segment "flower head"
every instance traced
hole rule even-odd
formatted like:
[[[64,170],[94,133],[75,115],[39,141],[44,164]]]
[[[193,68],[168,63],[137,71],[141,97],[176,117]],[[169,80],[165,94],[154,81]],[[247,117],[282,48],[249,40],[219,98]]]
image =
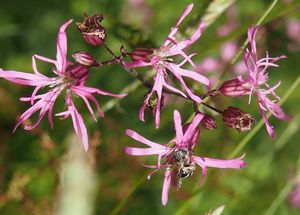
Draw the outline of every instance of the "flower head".
[[[191,176],[196,168],[196,164],[199,165],[202,170],[202,177],[200,183],[205,179],[207,167],[220,168],[241,168],[245,166],[245,162],[240,158],[229,160],[223,160],[201,157],[193,155],[193,149],[197,142],[200,132],[198,126],[204,116],[202,113],[197,113],[194,118],[193,121],[182,128],[181,121],[181,117],[178,111],[174,110],[174,121],[176,134],[176,138],[172,140],[166,145],[161,145],[151,141],[143,137],[137,133],[131,130],[126,130],[126,134],[132,138],[140,142],[149,146],[149,148],[144,148],[126,147],[125,152],[130,155],[138,156],[149,155],[158,155],[158,160],[157,165],[145,165],[146,167],[156,169],[149,175],[148,180],[153,173],[162,169],[166,169],[164,179],[162,195],[162,204],[166,206],[168,199],[168,192],[171,185],[178,189],[180,188],[183,179]]]
[[[175,38],[175,34],[177,33],[179,26],[184,19],[190,12],[193,8],[193,4],[190,4],[181,15],[175,25],[171,29],[169,34],[160,48],[139,48],[133,51],[131,55],[132,62],[123,62],[123,65],[128,68],[132,68],[150,66],[154,68],[156,72],[152,89],[146,98],[140,110],[139,115],[140,120],[144,121],[144,111],[149,101],[154,94],[157,94],[158,100],[155,112],[156,116],[155,115],[156,127],[158,128],[160,124],[160,106],[163,88],[167,89],[183,96],[186,97],[188,96],[180,90],[170,85],[169,75],[173,75],[191,99],[198,103],[202,101],[200,97],[194,94],[190,88],[186,84],[183,77],[188,77],[202,84],[209,85],[209,80],[205,77],[193,71],[181,67],[188,61],[194,68],[196,66],[190,58],[196,54],[188,55],[183,50],[188,47],[198,40],[204,30],[205,24],[201,22],[191,38],[179,41]],[[177,64],[174,61],[173,56],[181,55],[184,59],[181,63]]]
[[[278,57],[270,58],[268,52],[266,52],[266,58],[258,59],[255,39],[259,26],[251,26],[248,30],[248,38],[251,45],[246,50],[244,58],[244,62],[246,66],[248,74],[248,78],[244,79],[240,76],[238,76],[238,79],[229,80],[222,85],[219,90],[222,95],[233,97],[249,94],[249,102],[250,104],[252,95],[256,96],[258,100],[258,105],[264,121],[268,132],[273,139],[276,135],[272,125],[269,122],[266,115],[266,112],[269,111],[277,118],[283,120],[290,120],[290,117],[286,116],[284,112],[279,105],[274,102],[280,100],[280,97],[275,93],[275,89],[279,87],[280,82],[273,87],[269,86],[267,82],[269,77],[267,69],[270,67],[280,67],[274,62],[287,57],[283,55]],[[272,100],[267,96],[271,95],[276,99]]]
[[[31,97],[24,97],[19,100],[31,102],[31,107],[21,115],[14,129],[14,130],[35,113],[39,111],[39,115],[36,121],[31,125],[27,125],[23,128],[30,130],[34,129],[48,111],[48,119],[51,127],[53,127],[53,123],[52,114],[55,101],[58,96],[65,90],[66,92],[66,99],[65,99],[68,111],[57,114],[59,116],[64,116],[63,119],[67,118],[71,116],[75,131],[82,141],[85,150],[88,150],[88,137],[86,127],[80,114],[77,110],[72,100],[74,95],[82,98],[93,117],[96,120],[94,112],[90,105],[89,101],[92,101],[96,106],[100,116],[104,116],[96,99],[94,93],[101,95],[118,97],[122,97],[126,95],[119,95],[106,92],[99,89],[83,86],[88,78],[89,69],[85,66],[67,61],[67,39],[65,29],[73,22],[70,20],[61,26],[58,33],[57,44],[57,48],[56,61],[42,56],[36,55],[32,56],[32,65],[34,73],[35,74],[15,71],[6,71],[0,70],[0,76],[13,83],[35,87]],[[39,72],[36,65],[36,59],[55,65],[55,67],[52,71],[55,76],[53,77],[47,77]],[[49,91],[42,94],[37,94],[40,89],[45,87],[49,87]]]

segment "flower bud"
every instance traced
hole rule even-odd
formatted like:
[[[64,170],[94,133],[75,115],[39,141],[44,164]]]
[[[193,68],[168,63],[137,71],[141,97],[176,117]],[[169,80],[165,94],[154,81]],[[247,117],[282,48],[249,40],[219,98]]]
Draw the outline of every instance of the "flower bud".
[[[127,49],[122,45],[121,44],[120,50],[121,56],[125,57],[126,55],[127,57]]]
[[[101,45],[105,42],[106,36],[106,32],[104,28],[100,23],[103,19],[103,15],[101,14],[97,14],[93,16],[89,16],[85,14],[84,15],[84,19],[83,23],[81,23],[77,22],[76,24],[83,37],[86,42],[94,46]]]
[[[80,82],[86,81],[88,77],[89,69],[86,67],[79,64],[72,64],[67,67],[67,70],[70,76],[74,79],[74,78],[78,80]]]
[[[150,62],[151,60],[151,55],[153,54],[154,50],[155,49],[147,48],[136,48],[130,55],[133,61],[139,61]]]
[[[223,95],[229,97],[237,97],[245,95],[250,93],[251,88],[246,84],[242,82],[237,79],[234,79],[227,81],[223,83],[219,89],[219,92]]]
[[[211,116],[207,114],[204,114],[204,117],[201,122],[201,125],[205,128],[209,130],[215,130],[217,127],[215,119]]]
[[[90,53],[83,51],[80,51],[73,53],[72,56],[74,59],[76,63],[86,66],[91,66],[95,64],[94,58],[93,57]]]
[[[229,107],[223,111],[223,121],[227,127],[234,128],[235,128],[239,131],[246,131],[250,130],[252,125],[255,123],[255,119],[248,113],[245,112],[238,108],[234,107]]]

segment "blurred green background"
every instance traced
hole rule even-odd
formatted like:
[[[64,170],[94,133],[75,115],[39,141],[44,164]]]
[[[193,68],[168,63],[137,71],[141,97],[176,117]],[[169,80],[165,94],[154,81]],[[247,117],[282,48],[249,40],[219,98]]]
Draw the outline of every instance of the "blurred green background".
[[[80,100],[77,105],[84,118],[89,132],[90,150],[85,154],[73,134],[71,119],[62,121],[55,117],[53,131],[45,118],[31,133],[20,128],[12,135],[12,130],[18,116],[29,107],[29,104],[19,101],[19,97],[31,95],[32,88],[16,85],[0,79],[0,214],[10,215],[89,214],[202,214],[225,204],[224,214],[300,214],[300,209],[291,207],[286,197],[293,186],[293,181],[296,177],[299,161],[300,85],[289,95],[283,106],[287,114],[294,116],[292,121],[284,122],[271,117],[270,122],[274,125],[278,135],[276,140],[270,139],[264,126],[251,136],[245,148],[240,150],[238,156],[246,153],[247,168],[237,170],[209,170],[205,183],[200,188],[196,186],[200,178],[200,169],[188,180],[184,180],[183,187],[178,191],[170,191],[168,206],[161,206],[162,172],[156,173],[150,181],[145,180],[149,170],[140,165],[154,163],[155,157],[131,157],[124,154],[124,146],[141,146],[124,134],[125,129],[129,128],[156,142],[165,144],[173,137],[174,133],[172,114],[174,109],[179,109],[185,121],[192,113],[191,105],[168,95],[166,106],[162,112],[160,129],[155,130],[153,118],[147,112],[146,123],[138,121],[137,113],[147,91],[118,64],[91,71],[88,85],[112,92],[117,93],[129,87],[132,92],[119,102],[103,97],[99,98],[100,104],[106,111],[106,117],[94,123],[86,108]],[[252,0],[222,1],[200,0],[196,1],[138,0],[100,0],[96,1],[68,0],[62,1],[52,0],[34,1],[0,0],[0,67],[5,70],[13,70],[31,72],[31,55],[37,54],[51,58],[55,57],[57,32],[60,25],[70,18],[81,22],[83,11],[88,14],[103,13],[105,18],[103,24],[108,34],[107,43],[116,53],[123,43],[129,52],[135,47],[159,47],[183,10],[189,3],[194,2],[194,8],[181,27],[182,32],[189,32],[207,12],[210,2],[218,2],[211,12],[220,15],[214,17],[201,38],[190,50],[199,53],[193,60],[199,64],[211,56],[220,63],[219,68],[206,74],[215,77],[225,70],[229,62],[223,59],[221,53],[224,42],[233,41],[239,48],[246,38],[247,28],[258,20],[268,8],[272,1]],[[270,83],[275,84],[281,79],[282,83],[277,92],[282,97],[292,85],[300,74],[299,62],[300,56],[300,34],[294,36],[289,29],[296,33],[300,18],[300,1],[284,0],[277,3],[265,20],[258,37],[258,47],[262,55],[267,48],[272,56],[284,54],[289,57],[279,62],[280,67],[270,70]],[[196,155],[226,159],[248,135],[224,127],[220,116],[216,115],[219,128],[215,131],[202,130],[199,144],[196,149]],[[74,23],[68,29],[68,55],[79,50],[89,51],[99,60],[111,59],[103,48],[90,46],[84,43]],[[258,122],[262,119],[255,102],[248,106],[248,98],[240,99],[221,99],[210,101],[222,109],[228,106],[237,106],[254,115]],[[41,72],[47,75],[52,74],[49,65],[42,63],[38,65]],[[63,98],[59,99],[54,108],[54,113],[64,110]],[[229,33],[222,36],[217,33],[221,26],[231,26]],[[226,80],[234,75],[233,66],[226,75]]]

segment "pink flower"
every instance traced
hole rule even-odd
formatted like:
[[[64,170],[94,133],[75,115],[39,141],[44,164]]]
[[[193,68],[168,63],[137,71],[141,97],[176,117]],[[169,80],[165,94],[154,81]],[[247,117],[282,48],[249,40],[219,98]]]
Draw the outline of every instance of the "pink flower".
[[[81,115],[77,110],[72,100],[72,95],[77,96],[83,99],[95,121],[96,119],[94,112],[90,105],[89,100],[90,100],[96,105],[99,115],[103,117],[104,116],[96,99],[93,94],[95,93],[101,95],[119,97],[126,96],[122,95],[113,94],[94,88],[83,86],[88,78],[89,69],[84,66],[67,61],[66,57],[67,55],[67,39],[65,30],[73,20],[70,20],[61,26],[58,33],[56,61],[42,56],[36,55],[32,56],[32,65],[34,74],[15,71],[6,71],[0,70],[0,77],[4,78],[9,81],[18,84],[32,86],[36,87],[30,97],[24,97],[19,100],[24,101],[29,101],[32,106],[20,116],[14,129],[14,132],[17,127],[39,110],[39,115],[36,121],[31,125],[26,125],[23,129],[30,130],[34,129],[48,111],[48,119],[51,127],[53,127],[53,122],[52,115],[53,107],[57,97],[66,89],[66,99],[65,99],[68,109],[67,111],[57,114],[59,116],[64,116],[63,119],[67,118],[71,116],[76,134],[81,138],[85,150],[88,150],[88,137],[86,128]],[[49,77],[45,76],[38,71],[36,64],[36,59],[52,64],[56,67],[52,71],[55,75],[55,77]],[[49,87],[49,91],[45,93],[37,95],[38,91],[45,87]]]
[[[250,43],[250,48],[247,48],[244,58],[244,61],[248,71],[248,77],[245,81],[240,75],[238,79],[242,84],[250,90],[249,104],[251,100],[251,95],[253,94],[257,97],[259,109],[262,115],[268,132],[271,137],[275,138],[276,134],[272,126],[269,122],[266,116],[266,112],[269,111],[277,118],[283,120],[290,120],[290,117],[286,116],[284,112],[279,105],[274,103],[281,98],[275,93],[275,89],[280,86],[280,82],[273,87],[271,87],[267,84],[268,76],[267,69],[270,67],[279,67],[275,62],[283,58],[287,57],[283,55],[278,57],[273,58],[269,57],[268,52],[266,52],[266,57],[261,59],[257,59],[257,55],[255,37],[258,30],[260,26],[251,26],[248,31],[248,36]],[[272,100],[268,98],[270,94],[274,96],[276,100]]]
[[[185,97],[188,96],[180,90],[172,86],[168,82],[170,81],[169,76],[171,74],[178,80],[183,88],[191,99],[198,103],[202,101],[200,97],[194,94],[190,88],[186,84],[183,77],[188,77],[202,84],[209,85],[209,80],[205,77],[193,71],[181,68],[187,61],[194,67],[196,66],[190,58],[196,54],[188,55],[183,50],[188,47],[198,40],[204,30],[205,24],[201,23],[194,34],[188,39],[181,41],[176,41],[175,35],[178,30],[180,24],[193,8],[193,4],[190,4],[184,11],[178,20],[174,27],[172,27],[168,36],[160,48],[138,48],[131,53],[132,62],[123,62],[124,66],[128,68],[132,68],[148,66],[152,66],[156,71],[153,88],[147,96],[139,112],[139,116],[140,120],[144,121],[144,111],[151,97],[156,93],[157,95],[157,103],[155,113],[156,128],[158,128],[160,124],[160,113],[162,93],[164,87],[173,92],[180,94]],[[174,61],[172,57],[180,54],[184,59],[181,63],[177,64]]]
[[[280,97],[275,93],[275,89],[279,87],[280,82],[271,88],[267,83],[268,79],[268,75],[267,70],[270,67],[279,67],[275,62],[283,58],[287,57],[283,55],[278,57],[273,58],[269,57],[268,52],[266,52],[266,57],[258,60],[257,55],[255,37],[258,30],[259,26],[251,26],[248,31],[248,36],[250,43],[250,48],[247,48],[244,58],[244,62],[248,73],[248,77],[244,80],[241,75],[236,79],[234,79],[224,82],[219,89],[220,93],[225,96],[234,97],[242,96],[247,94],[251,96],[249,96],[249,102],[250,104],[252,95],[256,96],[258,100],[258,106],[261,113],[266,126],[267,131],[272,138],[275,138],[276,134],[272,126],[267,119],[266,112],[269,111],[277,118],[283,120],[290,120],[291,117],[286,116],[284,112],[279,105],[274,102],[280,100]],[[275,97],[275,101],[268,98],[269,94]]]
[[[178,111],[174,110],[174,121],[176,134],[176,138],[172,140],[166,145],[161,145],[151,141],[143,137],[134,131],[127,129],[126,134],[137,141],[138,141],[149,146],[149,148],[144,148],[126,147],[125,152],[130,155],[136,156],[151,155],[158,155],[158,160],[157,165],[145,165],[146,167],[155,169],[148,177],[149,180],[153,173],[164,168],[166,168],[163,186],[162,197],[162,204],[166,206],[168,199],[168,192],[171,185],[178,189],[180,188],[182,179],[191,176],[196,168],[195,164],[199,165],[202,170],[202,177],[199,184],[205,179],[207,167],[220,168],[233,168],[237,169],[243,167],[247,164],[242,160],[243,157],[230,160],[222,160],[196,156],[193,155],[193,149],[197,142],[200,132],[198,126],[204,116],[202,113],[197,113],[191,123],[182,128],[181,121],[181,117]],[[161,164],[162,159],[165,161]]]

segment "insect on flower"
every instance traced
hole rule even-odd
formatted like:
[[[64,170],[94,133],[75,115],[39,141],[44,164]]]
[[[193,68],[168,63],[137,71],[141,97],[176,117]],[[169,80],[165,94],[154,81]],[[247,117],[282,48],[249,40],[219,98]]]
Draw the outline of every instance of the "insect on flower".
[[[165,169],[165,175],[163,184],[162,199],[162,204],[166,206],[168,199],[168,193],[171,185],[177,190],[181,187],[182,179],[190,177],[196,169],[196,163],[202,170],[202,177],[200,181],[200,185],[206,177],[206,171],[207,167],[220,168],[231,168],[238,169],[243,167],[247,164],[243,160],[243,156],[232,160],[226,160],[214,159],[206,157],[201,157],[193,155],[193,149],[197,143],[200,132],[198,125],[204,117],[203,113],[198,112],[195,116],[191,123],[189,123],[182,127],[181,122],[181,117],[178,111],[174,110],[174,121],[176,134],[176,138],[171,140],[167,145],[161,145],[151,141],[143,137],[134,131],[127,129],[126,134],[132,138],[150,147],[151,148],[146,148],[126,147],[125,152],[130,155],[136,156],[153,155],[157,155],[157,165],[144,165],[145,167],[155,169],[149,174],[148,179],[150,179],[151,175],[157,171]]]
[[[170,156],[170,160],[166,162],[168,163],[168,168],[171,172],[171,185],[177,189],[177,190],[181,187],[183,178],[187,178],[191,176],[194,172],[196,168],[195,164],[196,163],[192,161],[191,154],[191,150],[187,148],[184,148],[180,149],[176,148],[171,154]]]

